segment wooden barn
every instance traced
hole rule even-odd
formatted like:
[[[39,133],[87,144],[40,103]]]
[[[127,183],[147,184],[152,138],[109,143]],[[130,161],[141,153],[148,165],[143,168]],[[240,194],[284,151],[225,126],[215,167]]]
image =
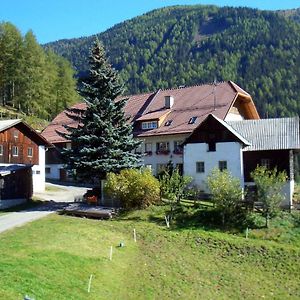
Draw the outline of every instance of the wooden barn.
[[[0,120],[0,166],[19,165],[32,167],[32,183],[34,192],[42,192],[45,188],[45,154],[46,148],[52,147],[52,145],[46,141],[44,137],[20,119],[13,120]]]

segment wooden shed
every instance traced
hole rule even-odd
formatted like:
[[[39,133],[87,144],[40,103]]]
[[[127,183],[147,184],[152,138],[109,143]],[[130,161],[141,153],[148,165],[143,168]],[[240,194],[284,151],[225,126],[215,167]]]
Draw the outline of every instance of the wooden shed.
[[[0,209],[4,209],[10,207],[24,203],[32,197],[33,189],[32,175],[32,171],[31,166],[17,165],[9,165],[5,166],[0,166]]]

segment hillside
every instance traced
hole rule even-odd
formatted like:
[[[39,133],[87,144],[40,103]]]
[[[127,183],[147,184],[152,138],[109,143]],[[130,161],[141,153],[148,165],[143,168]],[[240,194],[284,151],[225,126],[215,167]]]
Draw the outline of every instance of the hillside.
[[[262,117],[274,117],[295,115],[300,113],[300,87],[298,83],[300,72],[300,24],[292,20],[299,20],[299,10],[275,12],[257,10],[246,8],[220,8],[213,6],[176,6],[155,10],[117,25],[97,36],[103,42],[113,66],[119,70],[127,88],[127,93],[137,93],[162,88],[211,82],[216,78],[218,81],[227,80],[233,80],[252,95]],[[69,59],[76,68],[80,77],[88,70],[87,61],[90,46],[96,36],[77,39],[63,40],[43,45]]]
[[[192,299],[299,299],[300,295],[299,287],[300,273],[299,227],[290,226],[286,241],[265,241],[273,235],[274,239],[281,239],[283,225],[279,228],[273,227],[264,235],[260,229],[260,239],[252,235],[248,238],[201,227],[198,223],[189,225],[189,221],[193,215],[193,210],[189,209],[182,220],[187,223],[167,229],[164,222],[164,211],[158,206],[142,211],[134,211],[109,221],[103,221],[81,218],[67,217],[55,214],[13,230],[8,231],[0,235],[0,299],[24,299],[24,295],[28,295],[31,299],[75,299],[80,300],[129,299]],[[133,228],[137,234],[137,242],[133,240]],[[112,260],[109,259],[110,247],[113,247]],[[292,224],[285,221],[286,227]],[[121,242],[125,247],[119,247]]]

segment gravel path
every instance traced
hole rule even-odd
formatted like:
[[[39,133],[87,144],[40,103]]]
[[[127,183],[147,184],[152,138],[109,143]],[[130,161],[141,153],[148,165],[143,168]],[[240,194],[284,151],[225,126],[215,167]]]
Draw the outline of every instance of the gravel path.
[[[41,218],[53,213],[80,198],[82,198],[83,194],[87,191],[87,188],[82,187],[70,186],[66,186],[58,185],[47,183],[48,191],[41,193],[37,193],[33,195],[41,200],[45,200],[45,204],[26,210],[17,212],[7,213],[0,217],[0,233],[7,230],[17,227],[21,226],[27,223]]]

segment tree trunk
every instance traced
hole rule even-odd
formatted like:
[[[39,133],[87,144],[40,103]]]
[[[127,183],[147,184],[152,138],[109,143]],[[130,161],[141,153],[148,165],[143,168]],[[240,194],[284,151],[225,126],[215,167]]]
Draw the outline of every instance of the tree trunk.
[[[269,228],[269,214],[266,214],[265,221],[265,227],[268,228]]]

